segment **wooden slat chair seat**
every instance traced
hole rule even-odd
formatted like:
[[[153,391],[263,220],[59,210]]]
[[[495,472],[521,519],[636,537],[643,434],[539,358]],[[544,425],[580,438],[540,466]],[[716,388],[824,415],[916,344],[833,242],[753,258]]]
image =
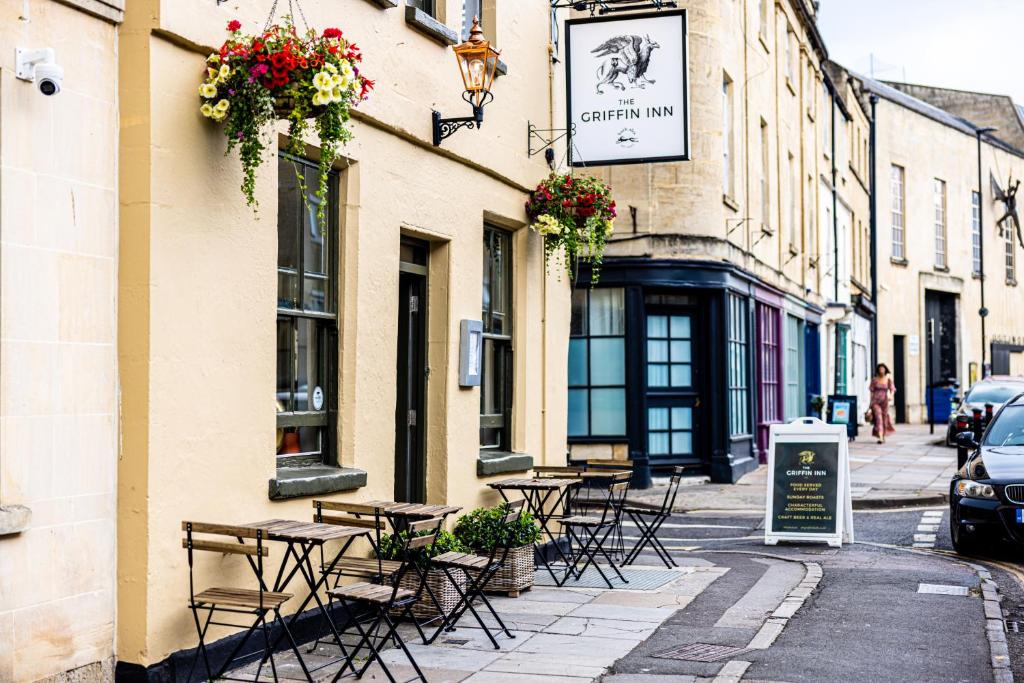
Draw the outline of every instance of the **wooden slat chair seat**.
[[[250,525],[229,525],[185,520],[181,525],[184,536],[182,543],[188,554],[189,578],[189,608],[192,613],[199,641],[192,663],[185,680],[191,680],[196,667],[201,660],[205,668],[206,680],[243,680],[224,675],[238,660],[243,648],[255,634],[261,632],[265,643],[269,645],[273,628],[280,628],[308,680],[313,680],[304,662],[295,640],[279,608],[293,596],[289,593],[270,591],[264,579],[264,559],[269,554],[265,542],[272,536],[271,523]],[[194,572],[195,556],[198,551],[242,556],[252,570],[258,587],[210,587],[196,593]],[[249,614],[254,621],[217,670],[212,665],[205,640],[210,625],[237,626],[235,622],[214,621],[219,613],[229,613],[236,619],[242,614]],[[278,677],[273,648],[265,650],[254,679],[259,680],[264,666],[268,661],[275,681]],[[209,536],[218,537],[223,540],[210,540]]]
[[[252,589],[213,587],[205,590],[195,595],[194,602],[199,605],[226,605],[247,608],[257,608],[276,609],[294,596],[290,593],[263,591]]]
[[[345,557],[338,561],[335,567],[338,573],[345,576],[357,576],[375,577],[379,575],[388,578],[396,574],[402,566],[402,562],[395,560],[380,560],[373,558],[351,558]]]
[[[400,588],[395,592],[391,586],[372,583],[361,582],[341,586],[328,590],[329,594],[334,598],[356,600],[382,604],[389,602],[394,597],[395,606],[402,606],[410,600],[415,599],[416,591]]]
[[[488,557],[451,551],[431,559],[434,565],[446,565],[463,569],[467,569],[477,571],[484,569],[489,565],[490,561]]]
[[[605,480],[607,484],[603,507],[600,516],[590,515],[568,515],[558,520],[568,535],[570,546],[570,559],[562,579],[559,585],[564,585],[571,577],[578,581],[589,566],[593,566],[610,589],[614,587],[597,560],[599,556],[603,558],[623,583],[628,581],[610,556],[607,544],[616,542],[613,536],[619,529],[622,511],[629,484],[628,480],[620,480],[617,476]]]

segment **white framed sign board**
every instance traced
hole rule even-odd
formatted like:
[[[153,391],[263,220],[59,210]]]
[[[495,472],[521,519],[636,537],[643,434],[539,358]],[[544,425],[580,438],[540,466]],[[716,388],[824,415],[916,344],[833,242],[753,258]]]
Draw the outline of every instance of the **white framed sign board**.
[[[827,424],[815,418],[800,418],[787,424],[775,424],[770,426],[765,523],[765,545],[775,545],[780,541],[799,541],[826,542],[829,546],[840,547],[843,542],[852,543],[854,538],[847,430],[845,425]]]
[[[689,160],[690,153],[688,77],[687,15],[685,9],[566,20],[566,52],[567,126],[571,134],[571,162],[573,166],[625,164]]]

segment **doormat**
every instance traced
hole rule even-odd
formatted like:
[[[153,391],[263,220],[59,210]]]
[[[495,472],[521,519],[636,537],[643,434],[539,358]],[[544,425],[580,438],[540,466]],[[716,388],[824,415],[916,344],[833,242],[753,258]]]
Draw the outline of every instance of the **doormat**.
[[[656,590],[679,578],[686,575],[682,572],[669,570],[657,570],[628,568],[620,570],[629,583],[624,583],[610,567],[600,567],[608,577],[614,589],[647,590]],[[591,567],[584,571],[582,577],[578,580],[569,579],[563,586],[569,588],[609,588],[607,584],[595,568]],[[542,568],[536,571],[534,584],[540,586],[557,586],[551,575],[546,569]],[[553,566],[554,574],[560,578],[565,571]]]
[[[703,662],[713,662],[745,652],[748,648],[723,645],[700,643],[693,643],[651,655],[656,658]]]

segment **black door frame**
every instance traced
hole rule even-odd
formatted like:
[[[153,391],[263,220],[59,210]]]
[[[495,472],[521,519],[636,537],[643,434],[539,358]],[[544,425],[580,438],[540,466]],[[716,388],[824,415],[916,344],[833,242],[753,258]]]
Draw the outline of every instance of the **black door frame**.
[[[425,442],[426,404],[427,264],[426,260],[429,250],[427,243],[402,237],[402,242],[418,253],[422,250],[423,263],[400,262],[397,340],[395,434],[395,477],[394,490],[395,500],[401,502],[426,502],[426,453]]]
[[[894,383],[897,390],[894,397],[895,409],[895,423],[906,423],[906,352],[905,345],[906,335],[893,335],[893,347],[892,370]]]

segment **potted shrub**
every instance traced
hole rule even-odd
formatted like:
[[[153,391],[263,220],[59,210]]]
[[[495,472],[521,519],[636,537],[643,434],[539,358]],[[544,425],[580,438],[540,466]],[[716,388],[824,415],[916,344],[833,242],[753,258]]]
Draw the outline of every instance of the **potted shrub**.
[[[540,530],[531,514],[524,510],[519,519],[511,528],[511,547],[504,564],[487,585],[487,590],[506,593],[511,597],[517,597],[521,591],[529,589],[533,585],[535,565],[533,544],[540,538]],[[491,508],[479,508],[461,517],[455,527],[454,534],[459,541],[477,554],[489,556],[496,546],[503,541],[501,537],[501,523],[506,511],[504,504]],[[499,547],[496,558],[500,559],[502,551]]]
[[[823,417],[823,410],[826,404],[825,396],[817,395],[811,399],[810,404],[814,416]]]
[[[459,599],[459,594],[449,578],[441,569],[429,569],[430,558],[452,551],[466,553],[472,552],[449,531],[442,529],[438,533],[434,544],[427,549],[416,551],[416,561],[419,566],[427,569],[427,584],[446,614],[455,609]],[[400,560],[404,559],[401,555],[408,537],[407,532],[403,531],[396,535],[383,535],[380,540],[380,555],[383,560]],[[438,616],[438,610],[425,587],[412,609],[412,614],[419,620]],[[420,578],[414,571],[410,570],[400,580],[400,587],[415,591],[419,588]],[[465,576],[460,572],[451,572],[460,590],[464,592],[466,588]],[[401,608],[393,613],[400,614],[405,608]]]
[[[561,249],[566,270],[571,280],[575,279],[579,260],[592,264],[592,285],[597,283],[606,242],[613,229],[613,222],[617,215],[615,202],[612,198],[610,188],[597,178],[587,176],[577,177],[567,174],[553,173],[538,185],[526,203],[526,209],[532,228],[544,237],[545,262],[549,263],[552,256]]]
[[[349,128],[350,109],[366,98],[374,83],[360,73],[361,52],[358,47],[344,37],[340,29],[330,27],[319,34],[310,29],[300,35],[288,16],[256,35],[242,34],[240,21],[234,20],[227,25],[230,36],[218,51],[208,56],[205,77],[199,88],[201,115],[222,126],[227,140],[227,152],[238,147],[243,169],[242,191],[248,204],[255,208],[257,204],[254,194],[256,169],[261,165],[265,150],[273,144],[272,122],[282,119],[289,121],[289,153],[302,156],[305,152],[303,137],[312,125],[320,137],[319,183],[315,194],[319,200],[318,213],[322,223],[329,171],[338,154],[339,147],[353,137]]]

